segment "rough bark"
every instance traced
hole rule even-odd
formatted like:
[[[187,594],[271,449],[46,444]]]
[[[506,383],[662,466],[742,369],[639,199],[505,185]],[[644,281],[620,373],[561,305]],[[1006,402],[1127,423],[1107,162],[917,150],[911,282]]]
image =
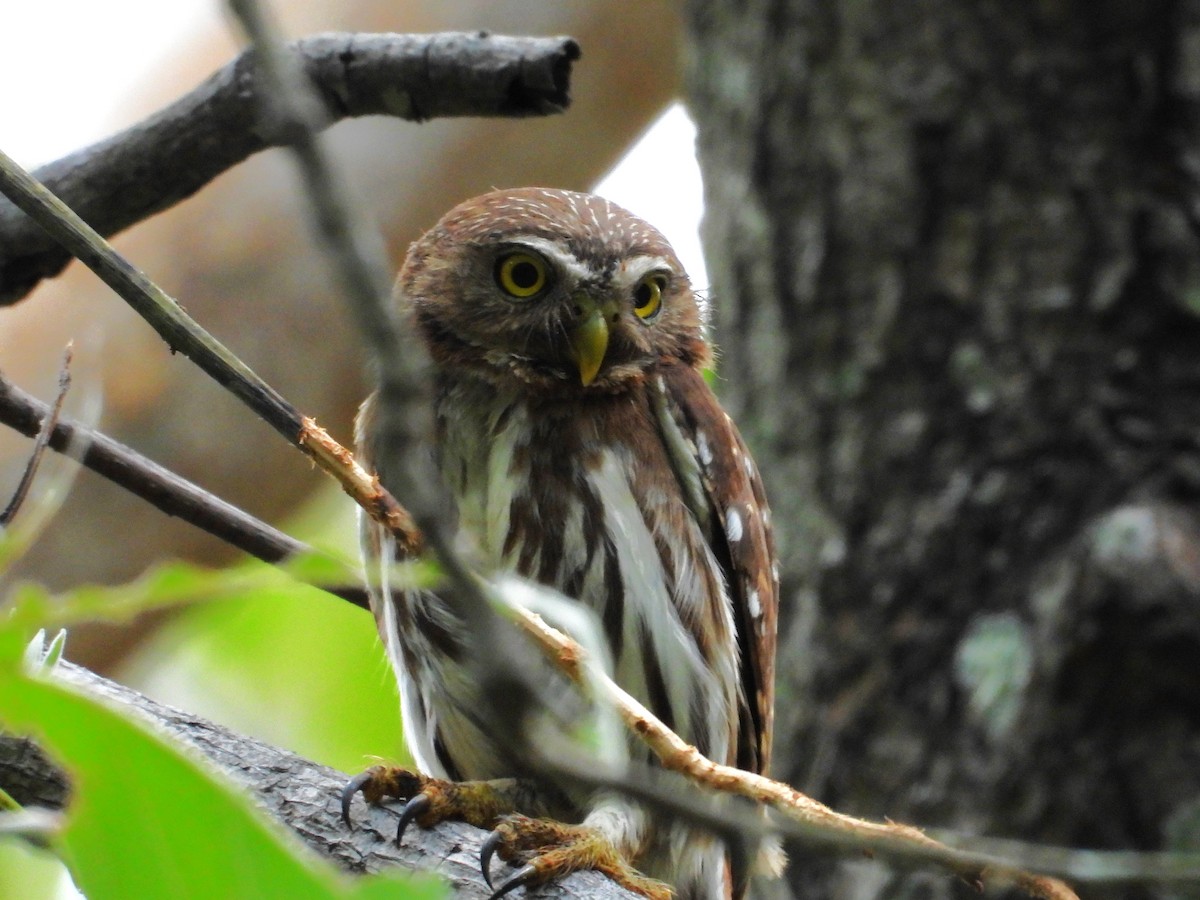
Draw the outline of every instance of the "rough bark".
[[[707,191],[706,231],[725,396],[764,469],[786,560],[777,775],[846,812],[1023,839],[1102,848],[1194,847],[1200,839],[1200,616],[1200,530],[1193,506],[1200,490],[1200,255],[1199,206],[1200,3],[847,2],[692,0],[688,10],[690,91]],[[968,896],[969,889],[930,875],[891,876],[865,863],[815,867],[796,860],[790,882],[801,897]]]
[[[354,805],[355,826],[348,830],[341,821],[339,796],[349,776],[156,701],[67,662],[56,669],[70,684],[144,719],[170,737],[204,757],[226,776],[245,786],[269,815],[293,831],[304,843],[350,873],[371,873],[397,865],[410,871],[437,872],[449,881],[457,898],[487,898],[491,893],[480,874],[479,853],[487,832],[462,823],[447,822],[430,829],[408,828],[402,847],[393,843],[398,815],[396,808],[368,807],[357,799]],[[69,796],[69,780],[28,740],[0,733],[0,785],[21,804],[61,809]],[[538,896],[563,900],[579,898],[633,898],[631,894],[595,872],[581,872],[539,889]]]
[[[515,38],[456,33],[429,35],[331,33],[294,42],[287,48],[321,100],[325,127],[345,118],[383,114],[413,121],[460,116],[533,116],[561,112],[569,102],[569,70],[580,50],[571,38]],[[254,53],[246,51],[161,112],[123,132],[39,169],[36,177],[102,235],[109,236],[183,200],[238,163],[268,147],[286,145],[291,138],[281,123],[264,124],[262,80]],[[0,305],[19,301],[43,279],[58,274],[73,257],[6,199],[0,199]]]

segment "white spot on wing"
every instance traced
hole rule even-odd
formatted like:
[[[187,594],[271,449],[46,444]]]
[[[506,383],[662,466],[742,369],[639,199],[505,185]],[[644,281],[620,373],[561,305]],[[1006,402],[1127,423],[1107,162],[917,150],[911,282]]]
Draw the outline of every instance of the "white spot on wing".
[[[747,597],[747,605],[749,614],[752,618],[757,619],[761,617],[763,612],[759,595],[758,590],[751,590]]]
[[[706,433],[702,431],[697,431],[696,435],[698,456],[703,466],[708,466],[712,464],[713,457]]]
[[[741,540],[743,533],[743,527],[740,513],[735,509],[731,509],[727,512],[726,521],[726,532],[728,540],[732,542],[736,542]]]

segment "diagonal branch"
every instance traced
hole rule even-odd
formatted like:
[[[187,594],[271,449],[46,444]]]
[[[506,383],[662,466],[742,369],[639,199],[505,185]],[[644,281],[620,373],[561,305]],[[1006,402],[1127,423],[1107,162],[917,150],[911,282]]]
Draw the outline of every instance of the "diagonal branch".
[[[265,562],[274,563],[310,552],[310,547],[263,522],[104,434],[57,415],[55,410],[14,385],[0,373],[0,422],[31,438],[50,427],[47,434],[48,446],[61,453],[69,454],[93,471],[153,505],[169,516],[176,517]],[[353,586],[325,588],[329,592],[363,608],[368,606],[364,587]]]
[[[388,446],[428,447],[432,426],[427,353],[402,326],[391,300],[390,264],[381,237],[356,208],[341,173],[319,139],[319,103],[303,73],[288,54],[265,4],[254,0],[229,0],[229,6],[251,41],[263,75],[262,117],[268,126],[287,133],[303,178],[312,219],[322,240],[320,244],[343,286],[349,307],[356,318],[379,386],[375,423],[380,442]],[[473,677],[477,684],[487,684],[495,702],[485,711],[495,726],[492,732],[512,738],[507,751],[520,758],[530,756],[522,744],[524,729],[510,727],[539,702],[540,676],[531,670],[517,634],[503,623],[476,574],[458,552],[448,532],[439,474],[427,453],[408,453],[404,465],[388,473],[388,488],[405,496],[412,530],[401,534],[391,527],[401,559],[427,548],[446,574],[442,598],[466,627]]]
[[[102,279],[144,319],[174,351],[182,353],[326,471],[333,475],[356,501],[393,531],[401,545],[416,551],[421,539],[406,510],[378,486],[378,481],[356,465],[350,453],[331,439],[312,419],[301,415],[299,411],[186,313],[178,303],[129,262],[61,200],[4,153],[0,151],[0,191]]]
[[[329,33],[287,44],[287,52],[317,89],[324,109],[321,128],[348,117],[387,115],[415,121],[452,116],[539,116],[561,112],[569,103],[568,89],[571,63],[579,57],[578,44],[566,37],[527,38],[460,33],[421,35]],[[187,95],[135,127],[38,169],[38,178],[100,233],[110,236],[190,196],[222,172],[263,149],[285,142],[288,134],[262,129],[258,106],[261,99],[261,71],[249,51],[236,58]],[[0,304],[11,304],[66,266],[72,255],[11,204],[0,200]]]

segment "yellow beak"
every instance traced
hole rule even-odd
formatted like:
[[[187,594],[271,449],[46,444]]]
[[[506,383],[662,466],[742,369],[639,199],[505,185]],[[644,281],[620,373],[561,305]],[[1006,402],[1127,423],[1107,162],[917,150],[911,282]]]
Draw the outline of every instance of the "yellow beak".
[[[604,360],[609,340],[609,331],[607,319],[607,310],[590,297],[583,296],[577,299],[577,305],[582,311],[580,321],[571,329],[570,336],[571,357],[578,367],[582,384],[586,387],[594,381]]]

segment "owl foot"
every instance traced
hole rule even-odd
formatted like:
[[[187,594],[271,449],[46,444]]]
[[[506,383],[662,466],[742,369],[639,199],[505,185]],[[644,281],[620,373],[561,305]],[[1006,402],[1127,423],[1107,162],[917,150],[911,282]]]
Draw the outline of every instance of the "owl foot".
[[[668,900],[675,894],[669,885],[638,873],[606,836],[597,829],[584,825],[570,825],[548,819],[535,819],[517,813],[502,817],[481,849],[481,861],[485,881],[495,890],[488,900],[496,900],[520,886],[531,887],[553,881],[575,871],[596,869],[630,891],[653,900]],[[507,861],[523,864],[516,872],[497,885],[493,885],[489,869],[494,854]]]
[[[376,804],[387,798],[407,799],[399,819],[395,841],[399,845],[407,828],[413,821],[425,829],[445,820],[463,821],[481,828],[493,828],[500,816],[512,810],[519,783],[514,779],[456,782],[429,777],[400,767],[374,766],[347,782],[341,796],[342,819],[349,828],[351,824],[350,807],[354,796],[360,792],[368,803]]]

